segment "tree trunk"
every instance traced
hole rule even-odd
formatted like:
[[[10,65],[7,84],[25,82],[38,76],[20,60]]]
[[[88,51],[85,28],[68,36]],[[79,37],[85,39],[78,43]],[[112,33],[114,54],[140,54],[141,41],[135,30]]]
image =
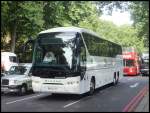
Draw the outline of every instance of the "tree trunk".
[[[11,52],[15,53],[13,52],[15,52],[15,48],[16,38],[16,30],[17,28],[15,24],[13,30],[12,28],[11,37]]]

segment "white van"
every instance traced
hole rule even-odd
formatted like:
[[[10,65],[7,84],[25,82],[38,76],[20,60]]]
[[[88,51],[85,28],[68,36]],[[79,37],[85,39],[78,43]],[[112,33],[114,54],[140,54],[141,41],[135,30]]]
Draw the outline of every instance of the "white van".
[[[11,52],[1,52],[1,69],[3,69],[5,71],[9,71],[10,67],[13,66],[18,66],[18,59],[16,54]]]

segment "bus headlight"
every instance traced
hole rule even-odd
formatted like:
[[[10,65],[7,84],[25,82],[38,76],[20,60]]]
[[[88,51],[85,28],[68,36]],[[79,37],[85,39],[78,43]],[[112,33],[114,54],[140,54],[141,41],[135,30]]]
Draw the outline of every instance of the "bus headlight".
[[[70,81],[66,83],[69,85],[78,84],[79,84],[79,81]]]
[[[34,80],[31,82],[36,83],[40,83],[40,81]]]
[[[40,78],[38,77],[32,77],[34,76],[31,77],[32,83],[40,83]]]

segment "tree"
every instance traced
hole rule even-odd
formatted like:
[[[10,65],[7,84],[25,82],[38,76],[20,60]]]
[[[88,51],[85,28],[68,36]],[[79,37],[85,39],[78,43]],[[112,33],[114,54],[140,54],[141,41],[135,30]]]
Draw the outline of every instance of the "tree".
[[[78,26],[80,22],[80,21],[84,21],[84,19],[85,19],[91,15],[95,13],[91,11],[93,11],[93,7],[91,6],[91,2],[80,1],[76,2],[78,1],[56,1],[51,2],[47,1],[46,3],[45,1],[43,2],[44,6],[43,8],[44,14],[43,18],[44,22],[44,28],[48,29],[49,28],[60,26]],[[96,9],[95,10],[96,12]]]
[[[112,23],[112,22],[101,20],[97,18],[96,19],[96,15],[92,17],[91,17],[85,21],[81,22],[80,25],[82,27],[90,29],[96,32],[97,32],[97,35],[98,33],[100,37],[108,40],[119,44],[123,47],[129,47],[131,46],[137,49],[137,50],[140,54],[144,49],[144,43],[142,38],[140,39],[138,38],[138,34],[137,30],[133,27],[129,25],[123,25],[119,27]]]
[[[137,30],[138,28],[138,37],[143,38],[145,41],[145,46],[148,47],[149,47],[149,25],[148,27],[149,23],[149,1],[135,1],[137,2],[132,2],[132,4],[130,6],[130,13],[131,11],[132,18],[134,21],[134,26]]]
[[[6,50],[6,46],[7,47],[9,48],[8,44],[4,43],[7,37],[5,37],[10,35],[11,43],[12,43],[11,50],[18,54],[23,59],[22,61],[28,60],[29,58],[31,62],[31,52],[26,53],[22,53],[22,51],[20,47],[26,41],[28,37],[32,37],[36,38],[37,34],[42,30],[49,29],[54,27],[67,26],[74,26],[86,28],[94,31],[101,36],[101,37],[120,44],[123,46],[130,46],[132,45],[136,47],[140,51],[144,50],[143,49],[143,38],[139,38],[139,35],[137,35],[142,28],[138,30],[139,26],[134,28],[130,26],[126,26],[118,27],[111,22],[100,20],[99,17],[102,14],[103,6],[109,7],[105,9],[113,9],[112,7],[119,7],[120,9],[124,9],[128,7],[128,2],[122,2],[118,1],[114,2],[110,1],[106,2],[102,1],[98,2],[101,9],[101,11],[97,10],[97,5],[96,7],[95,2],[89,1],[90,2],[80,1],[40,1],[36,2],[32,1],[25,1],[21,2],[17,1],[2,1],[1,4],[1,10],[2,8],[1,17],[1,21],[2,25],[1,26],[2,48]],[[140,24],[136,24],[136,26],[138,25],[142,25]],[[16,46],[17,49],[13,48]],[[111,14],[111,10],[107,10],[110,11]]]
[[[42,27],[43,21],[41,17],[42,17],[42,9],[39,3],[32,2],[28,2],[22,1],[24,2],[14,1],[2,1],[2,20],[1,19],[2,24],[2,28],[4,29],[1,33],[3,37],[8,34],[10,34],[11,44],[11,51],[14,52],[15,52],[15,44],[17,40],[25,34],[28,36],[36,34],[40,29]]]
[[[99,12],[104,13],[111,15],[113,10],[118,10],[122,12],[125,11],[127,11],[129,7],[130,2],[122,1],[94,1],[95,5],[96,4],[99,11]]]
[[[100,12],[104,12],[110,15],[111,15],[113,10],[118,10],[122,12],[125,11],[129,11],[131,14],[131,16],[134,22],[133,26],[138,30],[138,37],[136,38],[142,39],[140,38],[144,39],[145,47],[149,47],[149,25],[148,27],[149,23],[149,1],[130,1],[128,2],[124,1],[126,2],[120,1],[95,1],[96,5],[97,3],[98,9]]]

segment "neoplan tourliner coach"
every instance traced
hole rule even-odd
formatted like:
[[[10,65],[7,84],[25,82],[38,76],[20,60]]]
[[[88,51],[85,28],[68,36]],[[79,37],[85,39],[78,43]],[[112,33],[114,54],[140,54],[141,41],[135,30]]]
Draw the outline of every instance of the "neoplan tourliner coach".
[[[83,94],[87,92],[92,95],[95,89],[110,83],[116,85],[123,74],[123,67],[122,50],[121,46],[117,44],[101,38],[93,32],[82,28],[74,27],[59,27],[57,28],[53,28],[39,33],[37,38],[34,41],[33,59],[32,76],[32,85],[34,92],[48,92],[52,93],[75,94]]]

